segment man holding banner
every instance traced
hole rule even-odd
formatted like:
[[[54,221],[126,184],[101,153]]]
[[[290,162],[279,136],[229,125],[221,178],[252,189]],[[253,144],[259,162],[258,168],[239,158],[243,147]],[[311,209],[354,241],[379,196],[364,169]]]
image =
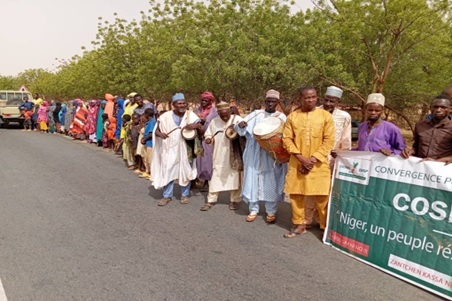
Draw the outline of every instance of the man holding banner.
[[[332,115],[327,111],[316,107],[318,97],[314,87],[305,87],[300,90],[301,107],[290,114],[284,127],[283,140],[284,147],[291,155],[289,163],[289,168],[284,189],[285,193],[290,195],[292,210],[292,221],[294,225],[291,232],[284,234],[284,238],[292,238],[299,234],[306,233],[306,225],[312,221],[314,210],[305,204],[309,202],[314,203],[319,215],[319,222],[321,230],[326,227],[326,217],[329,191],[330,187],[330,171],[328,157],[335,144],[335,130]]]
[[[394,154],[399,155],[405,147],[405,142],[400,130],[397,126],[390,122],[382,120],[381,116],[383,112],[385,103],[385,98],[383,94],[379,93],[373,93],[368,96],[366,108],[367,114],[367,121],[361,124],[358,129],[358,146],[355,150],[361,151],[380,152],[387,156]]]
[[[414,143],[412,148],[406,147],[401,154],[403,158],[407,158],[411,155],[424,159],[424,161],[428,161],[433,160],[447,163],[451,161],[452,153],[452,121],[450,115],[451,100],[449,99],[447,95],[439,95],[434,98],[431,104],[431,118],[420,121],[416,124],[414,132]]]

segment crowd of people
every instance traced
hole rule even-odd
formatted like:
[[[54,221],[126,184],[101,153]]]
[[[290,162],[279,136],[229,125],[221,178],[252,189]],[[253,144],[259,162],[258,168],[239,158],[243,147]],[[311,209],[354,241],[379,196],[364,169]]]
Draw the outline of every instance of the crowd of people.
[[[108,94],[103,101],[93,100],[86,103],[80,99],[73,100],[70,107],[59,102],[44,101],[35,94],[33,102],[25,99],[20,108],[25,118],[24,129],[53,133],[63,133],[75,139],[87,141],[121,155],[128,169],[134,170],[141,177],[150,180],[154,188],[164,190],[157,206],[164,206],[173,200],[175,182],[181,187],[181,204],[187,204],[190,199],[190,191],[194,185],[207,193],[206,201],[199,210],[208,212],[217,202],[219,193],[225,191],[230,193],[229,210],[237,210],[242,200],[247,204],[249,212],[245,220],[252,223],[259,215],[260,203],[264,203],[266,222],[272,223],[276,222],[278,205],[287,195],[291,202],[293,227],[283,237],[290,238],[306,232],[316,219],[321,229],[325,229],[332,170],[339,151],[350,150],[378,152],[387,156],[399,155],[405,158],[415,156],[425,160],[431,160],[448,163],[452,162],[452,132],[451,107],[452,87],[446,89],[432,100],[429,115],[415,126],[413,146],[407,146],[399,128],[394,124],[382,119],[385,105],[385,96],[379,92],[368,95],[366,107],[366,121],[359,126],[357,146],[352,148],[351,115],[339,108],[343,92],[339,87],[331,86],[326,89],[320,107],[317,91],[314,87],[302,87],[299,92],[299,105],[287,116],[277,109],[280,101],[280,93],[275,90],[267,91],[262,108],[253,111],[245,116],[239,114],[237,108],[226,102],[217,102],[212,92],[201,93],[199,105],[191,109],[183,93],[176,93],[172,98],[172,110],[157,110],[155,104],[136,93],[129,94],[126,99]]]

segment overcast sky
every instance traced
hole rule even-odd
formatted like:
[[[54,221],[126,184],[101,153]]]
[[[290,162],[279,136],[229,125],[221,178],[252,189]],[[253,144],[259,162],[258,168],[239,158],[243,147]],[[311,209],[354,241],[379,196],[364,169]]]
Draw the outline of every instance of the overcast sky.
[[[52,70],[59,64],[55,59],[68,59],[77,54],[81,54],[81,46],[91,49],[91,41],[96,38],[98,17],[110,20],[114,19],[113,13],[117,12],[121,18],[129,20],[140,18],[140,11],[147,11],[150,7],[148,0],[77,0],[73,1],[59,0],[0,0],[1,21],[2,25],[0,29],[0,75],[15,75],[24,70],[34,68],[41,68]],[[311,0],[295,0],[295,9],[312,7]]]

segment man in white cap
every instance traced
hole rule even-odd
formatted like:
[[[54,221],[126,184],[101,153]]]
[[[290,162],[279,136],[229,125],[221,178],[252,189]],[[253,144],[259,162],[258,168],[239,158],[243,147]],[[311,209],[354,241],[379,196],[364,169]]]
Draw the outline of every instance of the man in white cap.
[[[220,191],[230,191],[230,199],[229,210],[238,210],[241,199],[241,181],[243,169],[243,163],[240,154],[236,151],[237,147],[233,144],[240,143],[239,139],[230,140],[227,134],[227,129],[243,120],[239,115],[231,115],[230,104],[225,102],[221,102],[216,106],[219,116],[211,120],[204,135],[205,141],[208,145],[213,145],[212,162],[213,168],[207,198],[207,202],[201,207],[200,211],[207,211],[216,204]]]
[[[333,86],[328,87],[324,96],[323,104],[322,108],[332,114],[333,119],[335,127],[335,145],[331,153],[330,168],[334,167],[334,159],[336,156],[336,151],[345,150],[351,150],[351,118],[350,114],[345,111],[341,110],[337,108],[341,99],[343,92],[340,88]]]
[[[181,133],[182,129],[201,131],[202,127],[199,121],[199,117],[191,111],[187,109],[187,104],[183,93],[176,93],[172,98],[172,102],[173,110],[164,113],[157,119],[157,124],[153,133],[153,154],[151,166],[151,182],[155,189],[163,189],[163,197],[158,203],[159,206],[165,206],[172,200],[174,187],[174,181],[178,179],[178,183],[181,187],[181,204],[187,204],[189,200],[191,181],[195,179],[197,175],[196,162],[192,152],[189,153],[187,144]]]
[[[355,150],[361,151],[380,152],[387,156],[394,154],[400,155],[405,146],[404,139],[399,128],[391,122],[386,121],[381,118],[384,109],[385,101],[384,95],[380,93],[373,93],[368,96],[366,108],[367,116],[367,121],[361,124],[358,129],[358,145]]]
[[[266,92],[265,106],[265,110],[256,110],[245,117],[243,121],[235,125],[234,128],[240,136],[246,137],[246,144],[243,157],[244,163],[244,178],[242,192],[242,197],[245,202],[248,203],[250,212],[246,219],[247,223],[255,220],[259,212],[259,201],[264,202],[266,211],[266,221],[273,224],[276,220],[277,203],[284,200],[284,179],[287,172],[287,163],[278,163],[263,149],[259,145],[255,139],[253,133],[254,127],[260,122],[269,117],[274,117],[279,118],[285,122],[287,118],[283,113],[276,111],[280,96],[279,92],[274,90],[270,90]]]

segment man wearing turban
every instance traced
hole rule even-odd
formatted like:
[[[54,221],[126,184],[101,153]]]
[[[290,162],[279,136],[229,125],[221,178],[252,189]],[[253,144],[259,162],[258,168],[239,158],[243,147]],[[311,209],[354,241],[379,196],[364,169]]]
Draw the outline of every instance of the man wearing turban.
[[[204,133],[206,131],[210,123],[214,118],[218,117],[217,109],[213,105],[214,100],[214,95],[210,92],[205,92],[200,95],[201,102],[200,106],[194,110],[194,113],[200,117],[200,122]],[[212,162],[212,156],[213,150],[212,145],[208,144],[203,140],[202,144],[204,151],[204,155],[201,157],[197,157],[196,161],[198,173],[197,179],[204,181],[204,187],[201,188],[201,191],[207,191],[205,187],[210,180],[212,176],[213,165]]]

